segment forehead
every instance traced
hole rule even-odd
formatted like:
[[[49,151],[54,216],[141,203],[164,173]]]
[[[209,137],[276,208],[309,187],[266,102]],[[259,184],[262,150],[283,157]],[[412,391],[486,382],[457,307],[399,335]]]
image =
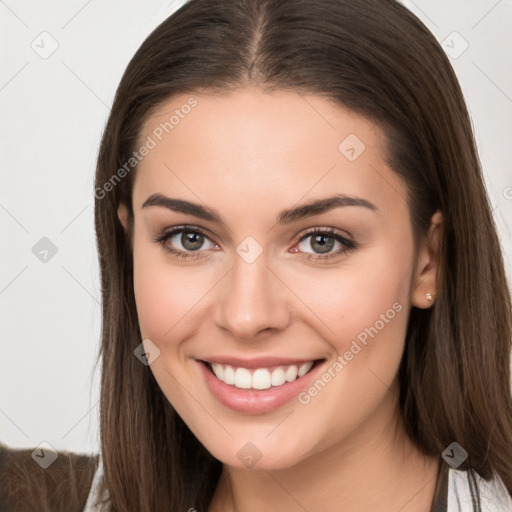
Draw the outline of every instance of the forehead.
[[[139,145],[149,144],[152,148],[138,165],[133,196],[135,210],[140,207],[148,195],[157,192],[188,199],[222,203],[225,209],[242,200],[247,207],[261,207],[262,201],[269,207],[276,202],[276,211],[285,203],[294,204],[302,198],[313,198],[336,192],[363,197],[384,207],[392,207],[399,200],[405,200],[405,186],[384,160],[386,149],[386,135],[371,121],[326,98],[286,91],[268,93],[248,87],[223,94],[181,94],[164,103],[146,120],[139,137]]]

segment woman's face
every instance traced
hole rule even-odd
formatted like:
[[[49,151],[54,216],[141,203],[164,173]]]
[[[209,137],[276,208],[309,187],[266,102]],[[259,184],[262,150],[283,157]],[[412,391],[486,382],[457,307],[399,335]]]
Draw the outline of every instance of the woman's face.
[[[264,93],[251,87],[222,95],[183,95],[174,97],[146,122],[139,143],[147,148],[138,167],[133,192],[134,230],[134,289],[141,332],[152,361],[150,367],[162,391],[201,443],[217,458],[230,466],[274,469],[292,466],[305,458],[336,446],[349,448],[355,439],[374,439],[394,415],[398,389],[396,377],[403,350],[407,319],[411,305],[429,307],[423,295],[434,292],[428,250],[420,249],[416,258],[404,182],[384,163],[385,140],[379,128],[371,122],[319,96],[302,96],[292,92]],[[216,377],[205,362],[215,362]],[[119,217],[126,223],[123,207]]]

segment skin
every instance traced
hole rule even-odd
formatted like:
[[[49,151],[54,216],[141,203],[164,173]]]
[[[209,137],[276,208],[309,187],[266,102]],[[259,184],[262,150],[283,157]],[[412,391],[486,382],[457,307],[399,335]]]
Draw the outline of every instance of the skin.
[[[398,393],[397,371],[403,353],[407,319],[411,307],[430,308],[426,293],[435,296],[441,221],[439,211],[433,217],[430,232],[418,248],[414,247],[405,183],[384,161],[385,135],[374,123],[318,95],[303,96],[287,91],[269,93],[250,87],[223,94],[193,94],[199,103],[139,164],[133,190],[134,225],[130,226],[126,208],[121,204],[118,217],[128,231],[133,228],[134,288],[141,333],[161,351],[150,367],[161,389],[202,444],[223,463],[223,472],[208,512],[278,510],[314,512],[328,510],[426,512],[431,508],[439,457],[424,456],[404,434],[396,409]],[[395,302],[403,307],[306,406],[294,399],[277,410],[260,414],[239,413],[224,406],[209,392],[196,360],[226,354],[243,357],[274,356],[310,359],[326,358],[325,369],[332,365],[366,327],[372,326]],[[178,260],[152,239],[167,229],[184,224],[203,228],[211,237],[205,238],[198,259]],[[286,225],[276,225],[278,212],[336,193],[362,198],[376,206],[376,210],[358,206],[344,206]],[[219,224],[157,206],[141,208],[148,197],[155,193],[199,203],[219,211],[223,221]],[[305,260],[320,254],[312,236],[299,243],[307,229],[328,227],[357,244],[355,250],[335,255],[344,247],[335,241],[330,260]],[[193,95],[186,94],[172,98],[147,120],[140,135],[141,142]],[[235,250],[248,235],[254,238],[264,251],[253,263],[247,263]],[[365,150],[352,162],[337,147],[351,133],[365,143]],[[258,448],[262,458],[250,469],[236,455],[248,441]],[[185,252],[178,235],[166,243]]]

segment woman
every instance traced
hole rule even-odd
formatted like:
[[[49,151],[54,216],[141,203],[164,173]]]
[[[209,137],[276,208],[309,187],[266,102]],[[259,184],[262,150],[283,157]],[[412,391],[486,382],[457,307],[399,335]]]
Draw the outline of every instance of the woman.
[[[95,185],[97,234],[103,293],[101,412],[101,456],[85,510],[100,502],[104,510],[133,511],[379,510],[396,511],[511,510],[512,504],[512,415],[510,397],[511,306],[499,244],[481,174],[467,110],[455,74],[435,38],[409,11],[393,0],[272,1],[264,0],[191,0],[159,26],[140,47],[123,76],[101,144]]]

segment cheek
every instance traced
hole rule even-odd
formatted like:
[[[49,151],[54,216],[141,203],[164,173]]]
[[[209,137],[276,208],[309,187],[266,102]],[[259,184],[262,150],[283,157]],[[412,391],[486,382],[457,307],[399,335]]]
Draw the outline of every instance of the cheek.
[[[381,245],[362,254],[337,272],[326,273],[325,278],[317,276],[314,282],[302,279],[302,289],[299,293],[308,298],[308,305],[317,313],[316,328],[323,323],[322,331],[336,355],[331,363],[317,381],[298,398],[310,415],[320,418],[323,423],[336,426],[337,435],[345,435],[362,424],[369,415],[376,410],[390,389],[396,376],[403,352],[409,309],[409,290],[412,268],[413,249],[411,242],[402,245],[400,254],[391,243],[387,246]]]
[[[173,339],[186,323],[187,315],[191,314],[195,305],[207,294],[210,288],[207,275],[199,268],[190,271],[192,267],[180,267],[168,261],[164,250],[158,245],[136,240],[134,246],[134,291],[140,328],[143,337],[153,340],[158,344]]]
[[[310,316],[316,323],[316,330],[320,330],[338,352],[348,350],[350,343],[359,336],[364,340],[366,329],[376,325],[379,332],[388,331],[391,339],[397,339],[396,333],[404,333],[408,308],[413,258],[412,242],[403,241],[401,252],[397,251],[392,243],[388,245],[380,244],[348,257],[345,264],[341,264],[338,268],[326,269],[322,272],[316,271],[296,273],[288,277],[287,282],[293,283],[293,291],[308,307],[315,314]]]
[[[150,243],[136,240],[134,246],[134,290],[139,324],[142,338],[151,340],[160,350],[160,356],[153,361],[150,368],[160,388],[167,399],[179,412],[184,421],[190,425],[195,425],[194,415],[190,413],[189,397],[183,393],[179,383],[185,381],[187,377],[186,361],[180,348],[181,342],[189,337],[195,328],[193,317],[201,300],[211,287],[204,280],[204,273],[196,270],[192,272],[183,267],[172,265],[167,261],[165,252],[159,247],[152,247]]]

